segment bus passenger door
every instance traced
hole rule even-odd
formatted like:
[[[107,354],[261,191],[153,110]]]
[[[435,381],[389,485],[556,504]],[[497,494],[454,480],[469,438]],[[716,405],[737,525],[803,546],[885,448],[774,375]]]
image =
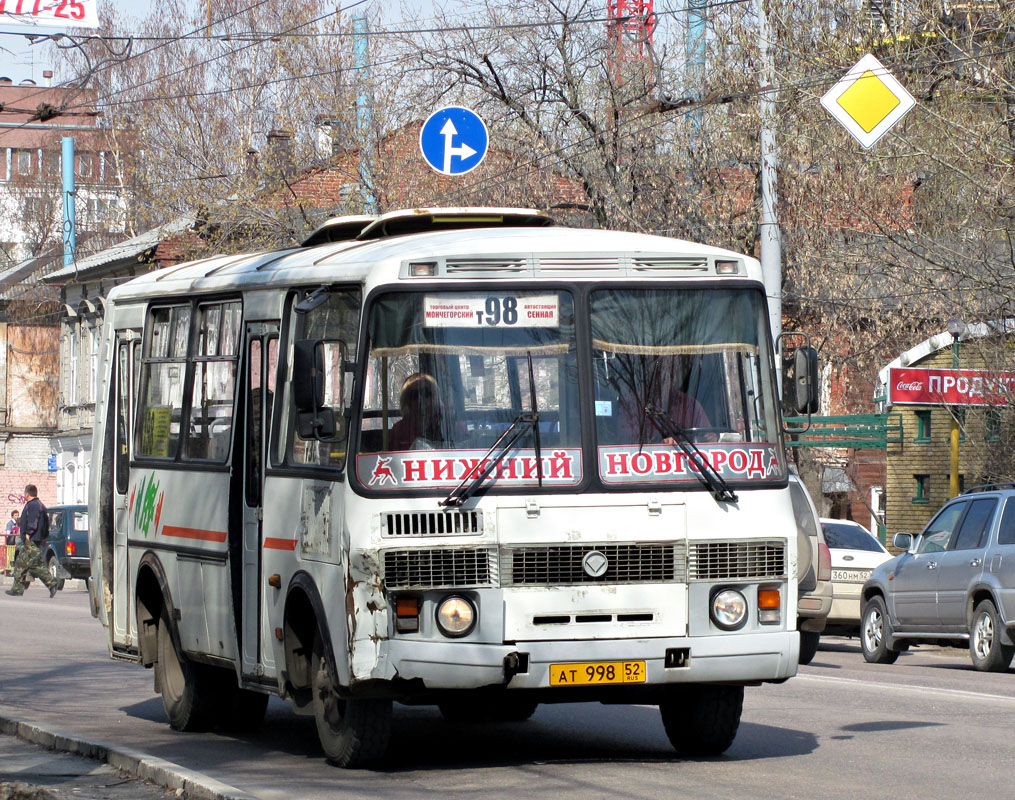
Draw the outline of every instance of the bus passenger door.
[[[112,626],[114,644],[127,645],[132,618],[133,588],[129,568],[127,549],[129,506],[129,462],[136,404],[138,367],[140,363],[140,331],[127,330],[117,334],[115,356],[115,408],[108,411],[115,418],[113,517],[112,587]]]
[[[278,325],[274,323],[250,323],[246,330],[247,379],[245,388],[246,396],[244,479],[242,570],[242,618],[240,626],[242,675],[254,677],[262,673],[260,660],[261,600],[264,589],[262,571],[264,466],[266,462],[268,434],[272,411],[278,354]]]

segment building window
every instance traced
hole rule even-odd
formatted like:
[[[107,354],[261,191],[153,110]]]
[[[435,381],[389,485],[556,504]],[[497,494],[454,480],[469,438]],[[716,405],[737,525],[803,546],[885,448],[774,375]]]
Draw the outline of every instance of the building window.
[[[15,163],[15,170],[18,175],[26,176],[32,174],[32,155],[30,150],[17,150],[14,157]]]
[[[912,503],[917,504],[929,504],[930,475],[926,474],[914,474],[914,478],[916,486],[916,494],[912,499]]]
[[[71,331],[69,339],[69,373],[68,402],[68,406],[77,406],[78,394],[77,388],[78,378],[79,340],[76,325]]]
[[[918,426],[918,435],[913,441],[919,443],[926,443],[930,441],[931,435],[931,411],[917,411],[916,414]]]
[[[996,442],[1000,440],[1001,426],[1001,415],[998,409],[991,408],[987,410],[986,423],[986,433],[985,438],[987,442]]]
[[[77,156],[77,168],[76,173],[79,178],[84,179],[91,179],[93,172],[93,163],[92,154],[84,153]]]
[[[99,329],[97,325],[93,325],[89,332],[89,369],[88,392],[87,402],[91,403],[95,403],[97,398],[97,374],[99,339]]]

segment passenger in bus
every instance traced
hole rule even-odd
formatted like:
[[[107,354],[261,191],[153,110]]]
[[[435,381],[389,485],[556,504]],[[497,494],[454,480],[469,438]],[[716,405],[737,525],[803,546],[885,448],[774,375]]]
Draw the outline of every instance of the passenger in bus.
[[[716,441],[715,433],[710,430],[699,435],[693,435],[693,429],[710,428],[711,423],[702,405],[692,396],[676,388],[670,390],[667,407],[663,408],[661,403],[630,395],[623,396],[620,401],[619,428],[619,436],[621,441],[634,444],[657,443],[661,441],[666,444],[676,444],[672,437],[662,437],[655,423],[646,411],[646,407],[662,408],[671,423],[692,433],[692,439],[699,441]]]
[[[402,416],[391,429],[388,441],[388,449],[394,451],[418,448],[417,440],[422,440],[426,445],[437,446],[449,444],[449,428],[436,379],[427,373],[418,372],[409,376],[403,384],[399,397]]]

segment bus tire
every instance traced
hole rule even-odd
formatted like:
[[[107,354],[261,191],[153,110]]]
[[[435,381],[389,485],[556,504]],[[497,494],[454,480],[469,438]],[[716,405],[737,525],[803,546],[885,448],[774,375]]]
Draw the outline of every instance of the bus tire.
[[[689,685],[676,688],[659,705],[660,711],[666,734],[677,753],[684,756],[699,757],[719,756],[730,747],[734,740],[739,726],[743,704],[744,690],[742,686],[720,685]]]
[[[157,659],[154,666],[156,673],[156,684],[161,693],[163,704],[170,726],[175,730],[184,731],[204,730],[208,727],[214,712],[214,686],[207,669],[193,663],[177,650],[173,640],[168,616],[163,609],[157,632]]]
[[[344,698],[339,695],[335,679],[329,666],[320,631],[315,633],[312,653],[311,674],[312,706],[320,744],[329,763],[344,768],[356,768],[366,766],[379,761],[385,754],[390,736],[392,701],[388,699],[364,699]]]
[[[800,641],[798,664],[802,665],[806,665],[810,664],[816,654],[818,648],[820,637],[820,633],[811,631],[799,631]]]

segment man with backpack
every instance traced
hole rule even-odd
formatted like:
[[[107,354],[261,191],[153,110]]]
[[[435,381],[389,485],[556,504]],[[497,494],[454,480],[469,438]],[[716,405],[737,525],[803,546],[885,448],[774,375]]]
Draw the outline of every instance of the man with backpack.
[[[28,500],[21,514],[20,526],[21,542],[14,564],[13,586],[5,593],[14,596],[22,595],[33,577],[42,581],[49,590],[50,598],[54,597],[58,589],[59,583],[47,570],[42,558],[42,548],[49,534],[48,516],[45,507],[38,498],[37,486],[29,484],[25,488],[25,494]]]

